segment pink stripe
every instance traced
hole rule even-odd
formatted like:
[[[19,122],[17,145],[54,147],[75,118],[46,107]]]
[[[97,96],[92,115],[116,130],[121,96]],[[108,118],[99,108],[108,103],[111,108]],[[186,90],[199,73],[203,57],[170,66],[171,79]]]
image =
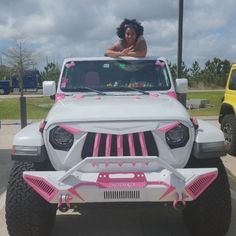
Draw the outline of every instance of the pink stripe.
[[[144,133],[142,132],[140,133],[139,134],[139,140],[141,145],[142,153],[143,156],[147,156],[148,154],[145,140]]]
[[[178,121],[174,122],[163,127],[156,129],[160,132],[161,132],[165,133],[172,129],[176,127],[180,124],[182,124]]]
[[[94,145],[93,152],[93,156],[98,156],[100,142],[101,136],[101,134],[97,133],[95,137]]]
[[[81,133],[81,130],[77,129],[67,125],[62,124],[58,126],[62,128],[65,130],[74,135]]]
[[[118,135],[117,138],[117,155],[119,156],[123,156],[123,136],[122,135]]]
[[[106,145],[105,156],[110,156],[111,152],[111,145],[112,135],[111,134],[107,134],[106,139]]]
[[[128,139],[130,154],[131,156],[135,156],[136,154],[135,155],[135,150],[134,143],[133,134],[128,134]]]

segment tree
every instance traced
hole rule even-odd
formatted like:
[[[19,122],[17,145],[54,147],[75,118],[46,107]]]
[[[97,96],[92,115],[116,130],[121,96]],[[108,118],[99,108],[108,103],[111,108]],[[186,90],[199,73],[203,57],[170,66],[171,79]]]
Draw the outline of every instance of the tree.
[[[20,88],[21,92],[20,101],[20,106],[21,124],[21,128],[25,127],[27,124],[26,100],[26,99],[23,95],[23,76],[25,71],[31,67],[34,67],[37,63],[37,57],[33,49],[27,42],[26,38],[21,36],[22,37],[17,37],[14,41],[13,46],[7,48],[5,52],[3,52],[7,60],[7,63],[12,69],[15,73],[19,79]]]
[[[50,63],[46,66],[45,66],[44,70],[41,74],[42,79],[43,81],[52,80],[56,82],[57,82],[60,74],[60,70],[57,65],[53,63]]]
[[[8,65],[17,76],[19,79],[21,92],[21,96],[23,96],[23,78],[24,72],[28,69],[32,68],[37,64],[38,58],[34,50],[28,43],[26,39],[26,38],[21,36],[13,40],[13,46],[11,46],[4,51],[3,54],[6,57]]]

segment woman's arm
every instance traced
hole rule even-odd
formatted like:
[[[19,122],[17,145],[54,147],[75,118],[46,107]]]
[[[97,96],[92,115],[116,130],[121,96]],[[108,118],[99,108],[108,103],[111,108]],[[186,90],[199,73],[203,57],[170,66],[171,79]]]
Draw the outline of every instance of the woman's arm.
[[[127,54],[127,56],[136,57],[145,57],[147,53],[147,45],[145,39],[143,38],[142,40],[138,41],[137,42],[133,50],[130,50]]]

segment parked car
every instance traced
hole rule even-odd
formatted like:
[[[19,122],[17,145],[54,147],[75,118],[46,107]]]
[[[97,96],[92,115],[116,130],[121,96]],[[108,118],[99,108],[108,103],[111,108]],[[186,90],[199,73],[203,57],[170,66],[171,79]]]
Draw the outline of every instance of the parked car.
[[[11,89],[10,82],[9,80],[0,80],[0,94],[4,94],[5,95],[9,94]]]
[[[12,158],[15,162],[10,175],[6,197],[6,220],[9,236],[30,236],[49,235],[52,229],[57,209],[64,212],[70,210],[81,211],[91,206],[96,212],[96,207],[105,204],[111,207],[118,204],[128,206],[133,203],[144,206],[171,203],[175,209],[182,209],[185,224],[192,235],[223,236],[228,230],[231,219],[231,203],[230,190],[226,172],[220,157],[225,155],[224,136],[221,130],[201,120],[191,118],[185,108],[176,98],[176,93],[187,93],[187,79],[172,79],[169,67],[165,58],[128,58],[90,57],[92,58],[75,58],[65,59],[57,88],[54,81],[44,81],[43,86],[44,96],[55,96],[56,101],[45,120],[29,125],[16,134],[13,143]]]
[[[221,124],[221,128],[224,134],[227,153],[231,155],[236,156],[236,64],[233,64],[227,80],[224,97],[223,96],[219,117],[219,123]]]

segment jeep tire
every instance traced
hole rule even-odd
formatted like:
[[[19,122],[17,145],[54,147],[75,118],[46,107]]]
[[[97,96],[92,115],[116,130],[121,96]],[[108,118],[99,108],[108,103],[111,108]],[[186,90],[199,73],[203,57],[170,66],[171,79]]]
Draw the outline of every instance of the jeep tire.
[[[197,159],[192,158],[188,164],[187,168],[197,168],[218,167],[218,176],[216,180],[209,186],[207,190],[202,193],[196,200],[188,202],[185,209],[183,211],[183,215],[185,223],[191,235],[196,236],[223,236],[228,230],[230,225],[231,219],[231,203],[230,188],[226,172],[223,164],[220,159],[197,160]]]
[[[222,120],[221,125],[221,129],[223,132],[225,137],[225,141],[227,153],[231,155],[236,156],[236,144],[235,146],[236,140],[236,116],[233,114],[228,114],[230,115],[225,115]]]
[[[48,236],[51,232],[54,224],[56,213],[56,206],[48,203],[39,195],[24,181],[23,176],[23,171],[32,171],[45,169],[49,171],[48,164],[42,163],[38,164],[26,162],[15,162],[12,168],[8,184],[6,198],[6,221],[8,232],[10,236]]]

